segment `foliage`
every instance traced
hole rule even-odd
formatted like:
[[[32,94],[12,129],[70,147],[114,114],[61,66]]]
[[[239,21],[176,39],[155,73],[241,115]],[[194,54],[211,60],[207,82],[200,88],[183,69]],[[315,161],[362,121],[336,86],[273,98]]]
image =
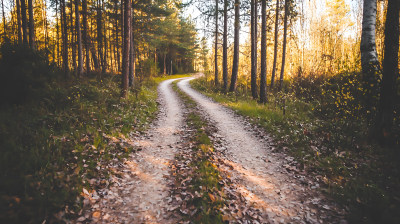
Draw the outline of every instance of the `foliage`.
[[[31,100],[35,97],[41,97],[37,94],[51,81],[58,77],[55,72],[56,70],[54,66],[50,65],[44,53],[31,50],[27,47],[15,45],[8,43],[1,45],[0,52],[0,81],[0,104],[19,104]]]
[[[98,187],[105,187],[109,182],[110,173],[109,164],[117,161],[127,156],[134,148],[121,142],[126,142],[131,134],[141,134],[154,117],[157,110],[156,100],[157,96],[156,89],[157,83],[166,78],[158,78],[154,80],[145,80],[136,98],[132,94],[125,99],[120,98],[119,80],[120,76],[105,74],[100,77],[95,74],[91,74],[87,77],[77,80],[64,81],[52,77],[58,77],[57,73],[45,66],[46,61],[39,60],[35,52],[25,52],[28,56],[24,58],[19,51],[15,49],[14,54],[3,54],[0,65],[18,56],[25,59],[7,66],[8,71],[27,72],[20,76],[32,79],[37,76],[36,85],[29,89],[29,100],[19,101],[19,105],[10,105],[0,110],[0,149],[2,155],[0,159],[0,199],[0,223],[40,223],[46,220],[50,222],[58,222],[53,214],[57,213],[57,218],[74,216],[81,209],[82,201],[81,195],[83,187],[89,190]],[[100,179],[100,182],[93,183],[93,178]],[[12,91],[4,96],[8,98]],[[115,140],[122,144],[114,144]]]
[[[274,137],[279,149],[296,158],[299,165],[292,170],[305,170],[312,173],[318,180],[324,184],[322,190],[338,199],[342,204],[350,207],[349,220],[355,223],[397,223],[400,219],[400,215],[393,211],[400,209],[399,192],[400,174],[399,151],[394,149],[384,149],[370,142],[368,136],[368,123],[363,107],[363,92],[361,88],[360,77],[359,73],[344,73],[324,79],[312,76],[297,78],[293,88],[293,92],[269,95],[269,103],[261,105],[252,99],[250,93],[223,94],[213,88],[212,82],[208,82],[203,78],[193,81],[191,85],[217,101],[233,109],[238,113],[245,116],[254,124],[262,127]]]

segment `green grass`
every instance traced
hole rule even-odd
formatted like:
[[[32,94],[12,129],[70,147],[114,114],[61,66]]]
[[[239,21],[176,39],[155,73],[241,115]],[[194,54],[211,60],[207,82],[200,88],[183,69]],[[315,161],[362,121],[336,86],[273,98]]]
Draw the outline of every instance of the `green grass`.
[[[348,216],[349,221],[356,223],[400,223],[400,214],[395,211],[400,211],[400,166],[399,162],[400,154],[399,150],[384,149],[368,142],[367,126],[363,120],[350,118],[333,116],[329,119],[321,115],[318,101],[306,102],[290,94],[279,94],[275,95],[269,94],[268,98],[269,102],[265,105],[259,104],[247,94],[239,93],[231,93],[225,94],[220,92],[204,78],[200,78],[191,82],[193,87],[218,102],[233,109],[239,114],[245,116],[253,123],[263,128],[273,136],[278,148],[295,158],[298,162],[297,169],[304,169],[325,183],[322,190],[342,204],[350,208]]]
[[[195,132],[191,137],[191,141],[195,145],[192,149],[193,151],[191,161],[188,166],[192,170],[184,172],[190,174],[191,181],[189,185],[191,193],[195,196],[197,191],[200,197],[195,197],[192,201],[188,202],[189,206],[193,205],[194,207],[199,209],[199,212],[188,216],[187,219],[192,221],[195,223],[224,223],[220,209],[224,206],[225,201],[220,184],[221,177],[219,172],[212,160],[213,146],[208,132],[207,123],[196,110],[196,103],[188,96],[180,90],[178,88],[175,81],[173,84],[173,88],[180,96],[189,112],[185,120],[190,128],[195,130]],[[182,178],[178,174],[177,179],[180,184]]]
[[[65,212],[65,218],[72,218],[81,209],[82,203],[81,193],[83,188],[90,190],[106,186],[111,172],[107,165],[125,157],[133,150],[132,146],[118,143],[132,134],[142,134],[154,118],[157,111],[157,84],[165,79],[183,77],[184,75],[162,77],[142,82],[137,94],[129,94],[126,99],[120,99],[119,76],[103,74],[102,78],[88,77],[68,82],[54,80],[46,85],[34,100],[20,105],[4,107],[0,110],[0,146],[1,150],[0,165],[0,223],[40,223],[46,220],[56,222],[52,215],[59,212]],[[100,180],[95,185],[91,179]],[[117,139],[117,143],[113,143],[112,139]]]

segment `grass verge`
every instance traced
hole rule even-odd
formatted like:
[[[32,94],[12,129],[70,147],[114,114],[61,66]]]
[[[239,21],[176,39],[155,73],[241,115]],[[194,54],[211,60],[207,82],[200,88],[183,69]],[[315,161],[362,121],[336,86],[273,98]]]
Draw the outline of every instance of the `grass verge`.
[[[109,164],[118,161],[128,155],[134,148],[124,143],[131,135],[140,135],[154,118],[157,111],[157,84],[165,79],[186,77],[182,75],[154,78],[143,82],[137,90],[137,94],[131,94],[125,99],[120,99],[119,76],[111,75],[104,75],[100,77],[87,77],[74,81],[67,82],[58,80],[53,80],[44,87],[35,99],[20,105],[4,107],[0,109],[0,147],[2,155],[0,159],[0,223],[41,223],[45,220],[49,222],[58,222],[62,219],[72,218],[80,211],[84,194],[91,189],[104,187],[108,186],[110,173]]]
[[[176,181],[180,185],[185,184],[184,188],[190,192],[193,197],[184,206],[190,210],[181,212],[187,220],[191,220],[195,223],[223,223],[223,216],[220,209],[224,207],[224,194],[220,183],[221,175],[212,158],[214,150],[209,134],[208,124],[197,110],[197,105],[192,99],[180,90],[174,81],[173,87],[185,105],[188,112],[185,120],[190,132],[191,132],[188,145],[189,149],[186,153],[182,152],[177,156],[177,160],[183,165],[177,170]]]
[[[396,211],[400,210],[400,177],[399,152],[381,148],[368,142],[365,124],[356,119],[326,119],[318,115],[316,111],[318,107],[317,102],[306,102],[290,95],[269,95],[269,103],[261,106],[247,94],[222,94],[204,78],[192,81],[192,86],[201,92],[249,119],[254,124],[263,128],[274,137],[279,149],[296,158],[299,164],[287,167],[293,171],[304,170],[313,174],[318,181],[326,183],[322,190],[334,197],[345,207],[350,209],[348,218],[350,222],[359,223],[400,223],[400,214]]]

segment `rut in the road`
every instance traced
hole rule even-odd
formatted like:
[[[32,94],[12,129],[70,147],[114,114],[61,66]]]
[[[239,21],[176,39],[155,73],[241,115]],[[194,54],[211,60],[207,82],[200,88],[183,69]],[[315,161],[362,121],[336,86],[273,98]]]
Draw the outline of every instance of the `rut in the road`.
[[[114,178],[117,184],[110,188],[110,191],[103,193],[104,197],[98,204],[92,207],[97,207],[101,214],[100,220],[93,220],[94,222],[113,223],[176,223],[178,218],[168,211],[168,205],[165,199],[169,194],[168,181],[171,161],[176,153],[176,145],[179,141],[179,137],[178,133],[183,121],[180,101],[171,87],[171,83],[175,80],[167,80],[160,84],[158,89],[160,105],[160,113],[155,124],[144,137],[135,142],[140,151],[131,155],[119,172],[123,173],[121,178]]]
[[[190,79],[186,79],[178,83],[179,88],[195,100],[204,112],[216,126],[218,130],[218,134],[226,143],[226,150],[224,162],[231,169],[232,175],[236,180],[238,189],[245,197],[249,201],[266,213],[270,219],[271,223],[279,222],[284,223],[292,222],[297,223],[305,221],[311,223],[319,223],[342,220],[339,214],[337,215],[335,206],[323,204],[324,198],[321,194],[310,188],[312,186],[304,186],[291,174],[282,168],[283,160],[272,152],[272,147],[269,139],[263,140],[256,138],[251,131],[247,130],[243,120],[234,114],[234,112],[214,102],[191,88],[189,84]]]

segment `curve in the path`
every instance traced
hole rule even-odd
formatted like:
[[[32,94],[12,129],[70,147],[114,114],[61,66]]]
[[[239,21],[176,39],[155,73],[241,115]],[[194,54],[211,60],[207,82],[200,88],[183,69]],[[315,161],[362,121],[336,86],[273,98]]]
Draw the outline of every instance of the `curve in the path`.
[[[253,202],[256,207],[269,217],[271,223],[301,223],[305,221],[309,223],[315,223],[324,222],[320,215],[327,216],[324,212],[314,206],[313,202],[320,201],[321,197],[315,190],[311,195],[309,187],[304,186],[282,169],[282,159],[278,158],[271,153],[272,148],[268,140],[264,142],[254,136],[245,126],[244,120],[235,115],[233,111],[215,102],[196,91],[191,88],[189,82],[191,79],[186,79],[178,82],[178,87],[195,100],[203,111],[208,116],[218,129],[218,133],[226,142],[227,154],[224,159],[225,164],[228,164],[232,170],[232,175],[239,184],[238,189],[245,197],[248,201]]]
[[[178,133],[183,120],[183,117],[179,100],[176,94],[172,89],[171,83],[177,79],[173,79],[162,82],[158,87],[160,108],[158,119],[154,125],[147,133],[145,137],[135,143],[142,150],[133,154],[126,162],[123,172],[127,174],[121,179],[120,187],[111,191],[117,191],[112,199],[105,202],[105,207],[103,213],[110,214],[119,223],[176,223],[177,219],[168,212],[168,204],[166,200],[169,194],[168,181],[170,160],[173,160],[176,152],[176,145],[180,139]]]

